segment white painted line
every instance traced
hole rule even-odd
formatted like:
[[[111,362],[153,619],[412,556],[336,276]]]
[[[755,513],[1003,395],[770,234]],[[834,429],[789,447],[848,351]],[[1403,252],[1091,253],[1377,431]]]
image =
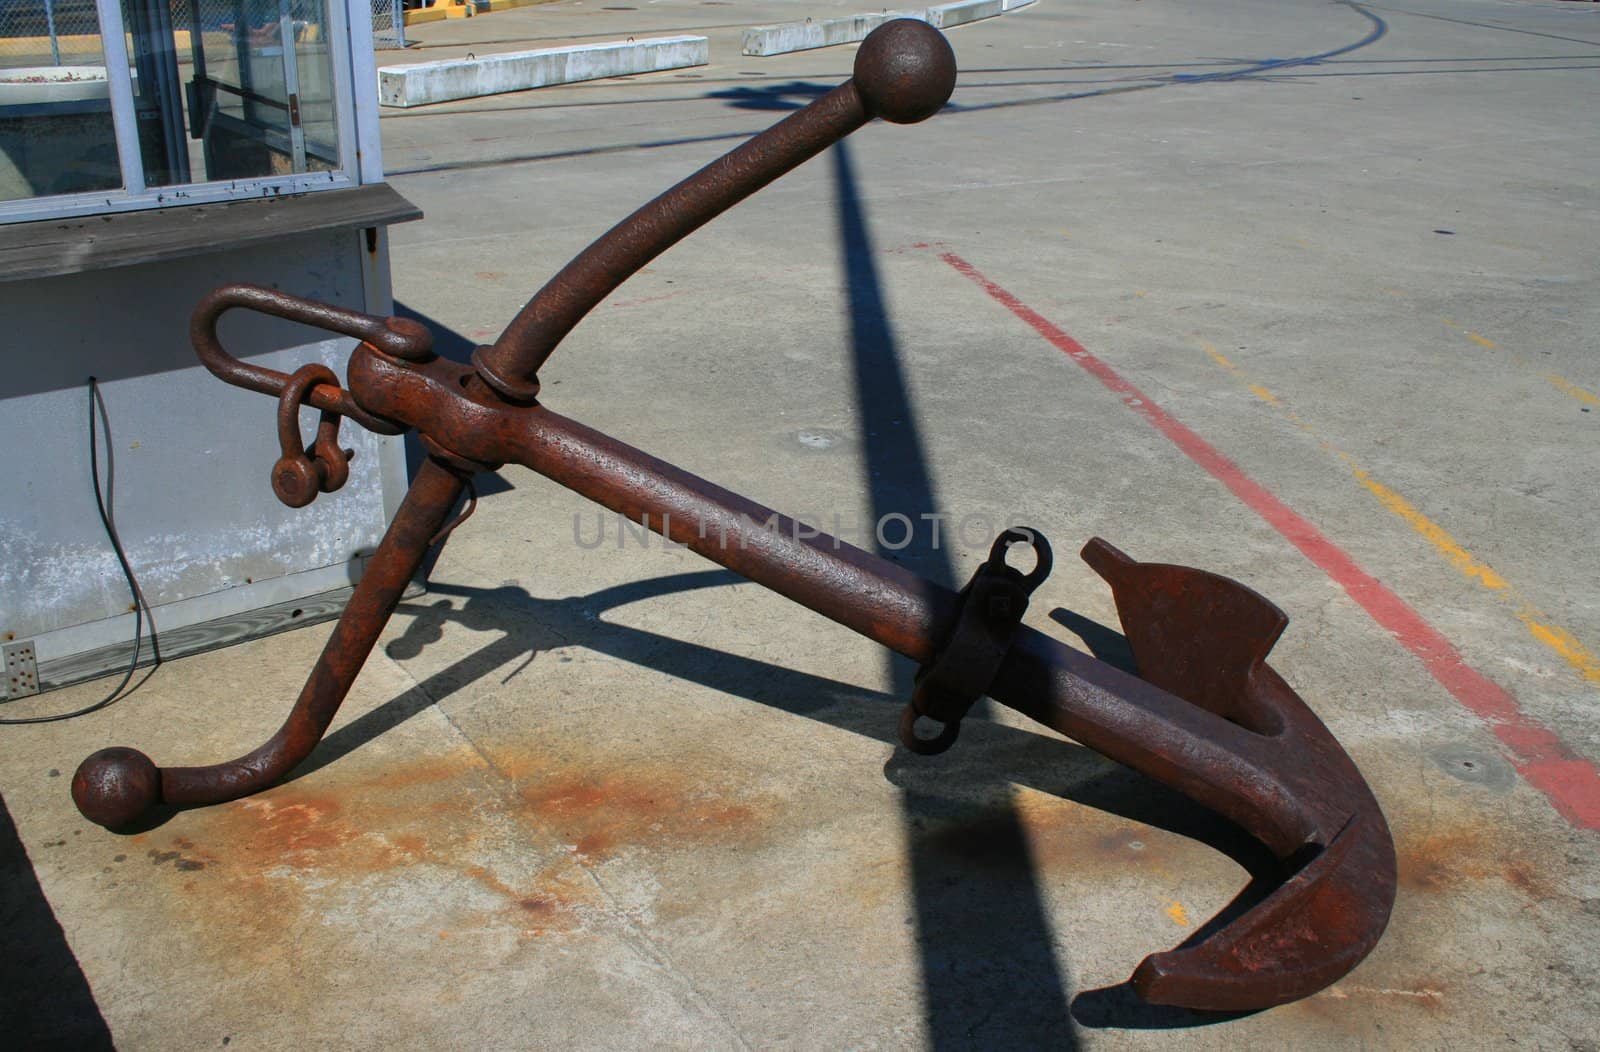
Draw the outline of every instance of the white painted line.
[[[380,105],[392,107],[407,107],[523,90],[552,85],[705,65],[709,60],[708,38],[701,36],[677,36],[533,50],[472,58],[380,67],[378,71]]]

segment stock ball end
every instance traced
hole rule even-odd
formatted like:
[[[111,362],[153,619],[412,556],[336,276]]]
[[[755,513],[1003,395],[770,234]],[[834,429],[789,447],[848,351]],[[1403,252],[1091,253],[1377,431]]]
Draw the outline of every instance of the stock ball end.
[[[949,99],[955,83],[957,70],[953,51],[943,34],[924,22],[912,19],[897,19],[882,24],[865,38],[856,55],[853,78],[869,113],[895,123],[916,123],[934,115]]]
[[[80,812],[88,819],[108,829],[116,829],[128,826],[161,800],[160,771],[147,756],[132,748],[114,747],[97,751],[82,762],[71,781],[72,796]]]

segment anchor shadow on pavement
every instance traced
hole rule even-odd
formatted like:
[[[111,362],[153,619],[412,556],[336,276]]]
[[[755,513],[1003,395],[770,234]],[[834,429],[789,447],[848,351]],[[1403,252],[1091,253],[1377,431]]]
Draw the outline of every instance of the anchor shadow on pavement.
[[[883,769],[886,777],[918,802],[908,816],[908,842],[937,880],[917,884],[917,907],[944,921],[938,940],[921,943],[922,968],[982,974],[981,991],[1002,993],[1019,1006],[1002,1014],[1003,1033],[944,1034],[949,1047],[1001,1040],[1016,1047],[1035,1044],[1046,1035],[1058,1047],[1063,1036],[1027,1005],[1066,1000],[1069,988],[1044,989],[1061,974],[1012,940],[997,948],[995,930],[1011,935],[1038,907],[1015,893],[1036,889],[1040,878],[1029,858],[1007,854],[1006,846],[1027,838],[1010,800],[1016,786],[1040,792],[1208,844],[1248,872],[1250,885],[1187,942],[1203,938],[1256,902],[1283,879],[1279,866],[1264,848],[1228,822],[1160,784],[1051,733],[973,720],[956,748],[939,758],[922,758],[898,749]],[[506,684],[552,649],[580,647],[703,687],[889,744],[897,743],[897,717],[904,698],[603,619],[605,611],[655,597],[732,585],[742,580],[726,570],[705,570],[631,583],[576,597],[543,600],[517,585],[488,588],[435,584],[427,597],[401,606],[413,619],[384,649],[394,660],[416,659],[451,628],[500,633],[497,638],[327,736],[287,781],[296,781],[338,760],[427,709],[501,670]],[[1078,1026],[1125,1028],[1187,1028],[1236,1018],[1238,1014],[1197,1012],[1146,1005],[1124,984],[1078,994],[1069,1008]],[[1112,630],[1096,626],[1106,639],[1122,637]]]

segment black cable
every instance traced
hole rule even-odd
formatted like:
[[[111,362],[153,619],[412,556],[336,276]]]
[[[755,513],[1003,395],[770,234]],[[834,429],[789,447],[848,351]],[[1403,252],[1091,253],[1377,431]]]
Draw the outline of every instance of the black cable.
[[[146,605],[112,520],[101,488],[98,463],[98,445],[95,416],[97,396],[97,379],[92,376],[88,378],[89,400],[89,440],[92,483],[98,513],[129,587],[134,602],[135,626],[133,657],[120,683],[102,700],[72,712],[41,717],[0,719],[0,725],[20,725],[50,723],[74,718],[98,711],[117,701],[138,668],[143,632],[143,615]],[[155,667],[160,665],[160,655],[152,625],[151,644]]]

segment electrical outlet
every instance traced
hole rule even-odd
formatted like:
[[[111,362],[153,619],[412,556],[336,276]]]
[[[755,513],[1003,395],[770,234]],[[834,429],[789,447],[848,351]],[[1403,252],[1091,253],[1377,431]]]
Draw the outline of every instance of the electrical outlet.
[[[32,640],[6,643],[3,648],[5,675],[5,699],[15,699],[37,694],[39,689],[36,652]]]

